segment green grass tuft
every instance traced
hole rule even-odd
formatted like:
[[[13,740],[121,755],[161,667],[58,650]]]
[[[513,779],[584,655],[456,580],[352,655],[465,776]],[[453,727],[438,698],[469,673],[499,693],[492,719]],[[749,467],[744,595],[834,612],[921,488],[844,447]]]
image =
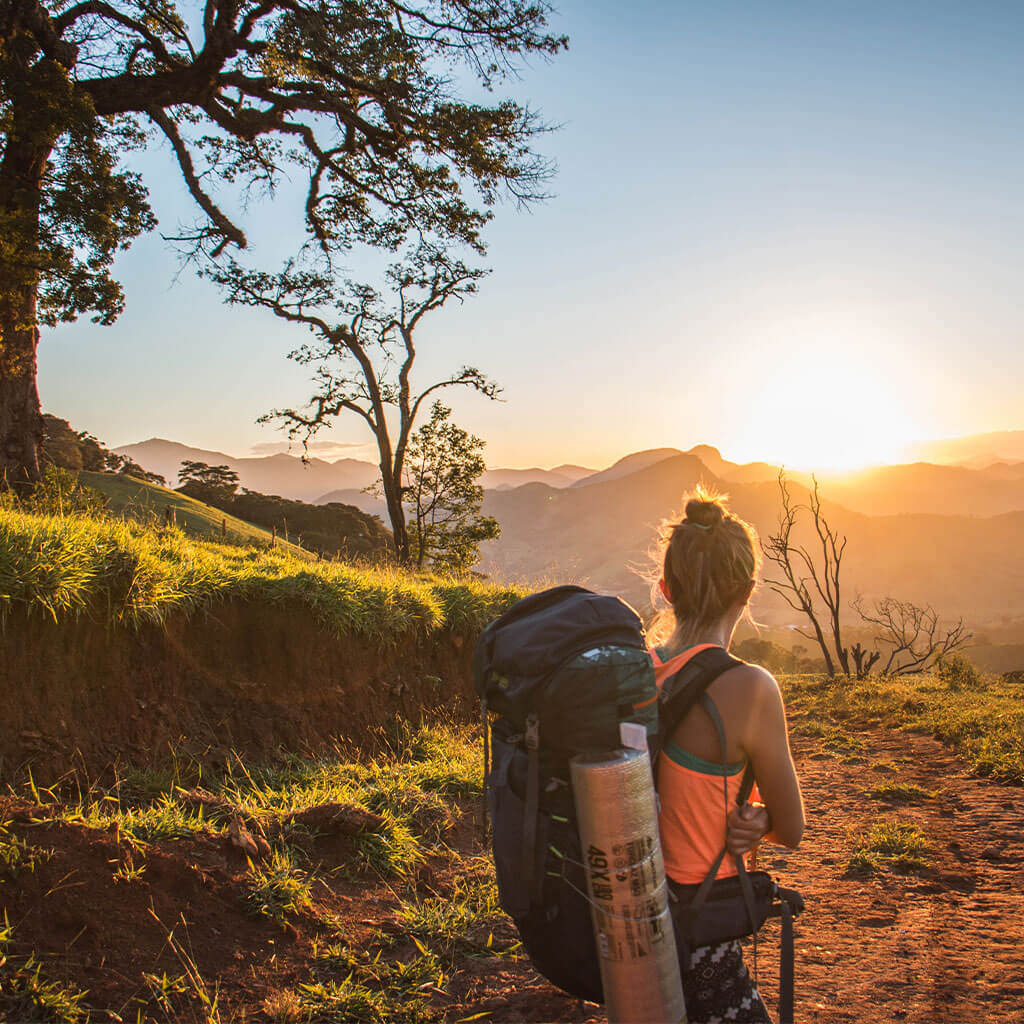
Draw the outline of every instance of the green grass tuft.
[[[311,907],[313,903],[311,884],[306,875],[298,870],[290,852],[280,849],[273,849],[269,860],[255,864],[251,863],[247,878],[248,893],[245,902],[253,911],[283,924],[288,913],[298,913]]]
[[[858,838],[856,847],[847,865],[850,871],[856,873],[871,873],[887,866],[902,873],[911,873],[927,869],[930,865],[927,855],[930,849],[926,836],[916,824],[883,821],[875,824]]]
[[[866,795],[889,803],[910,804],[918,804],[935,798],[940,790],[929,790],[919,785],[910,783],[882,783],[864,790]]]
[[[42,965],[34,955],[15,957],[8,952],[13,939],[13,931],[5,910],[0,933],[0,1021],[22,1021],[34,1024],[75,1024],[79,1021],[87,1021],[89,1015],[81,1004],[86,993],[47,978]]]
[[[12,608],[21,606],[59,621],[84,615],[134,627],[149,623],[161,624],[170,614],[194,615],[227,600],[245,600],[273,606],[297,606],[307,610],[320,625],[336,635],[356,635],[387,643],[448,631],[474,633],[522,595],[519,590],[491,586],[477,581],[457,582],[385,568],[363,568],[338,562],[312,562],[281,549],[247,548],[190,539],[181,530],[158,528],[129,521],[83,515],[42,516],[0,507],[0,621]]]
[[[1024,784],[1024,683],[988,678],[984,685],[951,689],[931,674],[914,676],[835,681],[820,678],[780,677],[789,712],[798,720],[792,732],[799,735],[821,736],[824,746],[834,748],[845,725],[879,724],[902,730],[927,733],[949,744],[978,773],[1010,784]]]

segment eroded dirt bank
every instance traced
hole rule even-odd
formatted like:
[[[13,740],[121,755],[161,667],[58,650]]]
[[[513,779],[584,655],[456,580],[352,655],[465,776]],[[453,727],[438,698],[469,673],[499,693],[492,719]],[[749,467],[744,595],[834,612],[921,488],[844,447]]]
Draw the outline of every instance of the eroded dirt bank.
[[[0,777],[11,777],[29,760],[36,779],[42,782],[74,766],[96,772],[114,760],[148,762],[169,756],[172,749],[217,759],[231,750],[260,759],[282,746],[295,752],[316,749],[339,737],[358,745],[400,713],[414,720],[440,712],[459,718],[472,713],[471,641],[447,633],[390,645],[333,636],[295,608],[227,602],[206,615],[169,617],[164,625],[133,629],[105,626],[83,619],[58,625],[40,615],[11,612],[0,635],[0,690],[4,698],[0,721]]]

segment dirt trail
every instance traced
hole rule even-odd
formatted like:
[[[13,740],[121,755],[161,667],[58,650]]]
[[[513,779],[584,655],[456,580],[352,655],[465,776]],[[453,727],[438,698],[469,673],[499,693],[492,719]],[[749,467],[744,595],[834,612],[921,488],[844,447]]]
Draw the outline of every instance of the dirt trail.
[[[839,747],[798,735],[794,745],[810,823],[804,843],[796,854],[765,847],[759,865],[804,893],[809,910],[797,923],[796,1010],[799,1023],[1018,1024],[1024,1021],[1024,900],[1024,842],[1019,790],[972,777],[946,747],[926,737],[874,729],[846,735]],[[143,971],[179,970],[168,946],[167,930],[177,922],[203,977],[218,987],[225,1020],[267,1021],[265,999],[309,980],[317,933],[328,918],[339,922],[355,950],[402,931],[399,896],[386,881],[346,881],[326,871],[317,886],[318,910],[289,918],[286,928],[252,916],[242,904],[245,857],[208,834],[151,846],[144,878],[131,884],[111,878],[127,850],[119,835],[58,821],[31,822],[33,811],[24,801],[0,800],[0,820],[9,817],[13,834],[54,849],[53,857],[14,881],[0,877],[0,900],[15,927],[14,953],[37,952],[53,975],[65,975],[89,991],[90,1006],[132,1009]],[[508,1024],[542,1021],[603,1022],[600,1008],[568,998],[539,978],[527,961],[468,953],[461,955],[444,988],[433,1001],[433,1012],[451,1022],[470,1018]],[[917,875],[890,871],[859,877],[846,870],[857,834],[881,819],[915,823],[929,840],[931,866]],[[774,1012],[778,973],[778,924],[769,921],[758,944],[761,991]],[[458,885],[456,861],[436,856],[418,873],[417,886],[424,894],[445,897]],[[479,801],[466,800],[448,841],[468,865],[482,854],[473,817]],[[890,806],[864,791],[885,782],[916,784],[936,794],[913,806]],[[478,951],[491,930],[498,949],[516,939],[509,921],[482,921],[474,938]],[[344,849],[318,843],[310,856],[327,867],[339,863]],[[414,954],[412,941],[400,939],[392,956]]]
[[[802,847],[794,853],[765,846],[759,865],[804,894],[809,910],[797,923],[796,1018],[799,1022],[905,1022],[909,1024],[1020,1024],[1024,1019],[1024,824],[1020,790],[973,777],[943,745],[927,737],[874,729],[851,735],[864,743],[858,754],[836,757],[811,739],[796,737],[794,747],[810,821]],[[931,867],[915,876],[886,871],[866,877],[851,875],[846,869],[856,833],[883,819],[916,823],[929,839]],[[491,993],[466,1006],[466,1012],[492,1009],[494,1021],[602,1021],[603,1015],[556,998],[524,965],[516,965],[498,982],[504,993]],[[778,980],[778,924],[769,921],[758,944],[759,985],[771,1011],[775,1012]],[[917,806],[893,806],[862,792],[887,780],[915,784],[939,794]]]

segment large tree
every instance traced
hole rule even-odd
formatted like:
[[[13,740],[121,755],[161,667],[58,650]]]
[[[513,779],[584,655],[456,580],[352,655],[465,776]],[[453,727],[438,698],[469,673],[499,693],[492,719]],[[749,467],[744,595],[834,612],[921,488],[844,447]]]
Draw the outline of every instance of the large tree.
[[[326,258],[361,242],[396,249],[409,234],[476,244],[490,205],[505,189],[526,202],[540,194],[547,168],[530,147],[541,124],[530,110],[514,102],[472,103],[458,93],[467,68],[489,87],[526,54],[555,54],[566,41],[545,31],[549,5],[543,0],[207,0],[192,20],[169,0],[0,0],[0,483],[37,480],[42,424],[35,382],[39,328],[90,313],[100,323],[111,323],[123,309],[124,293],[110,273],[115,254],[155,223],[142,179],[121,165],[121,154],[158,136],[166,141],[198,210],[197,224],[177,237],[182,244],[213,254],[246,245],[246,234],[232,210],[255,189],[273,190],[282,177],[305,176],[304,218],[310,235]]]

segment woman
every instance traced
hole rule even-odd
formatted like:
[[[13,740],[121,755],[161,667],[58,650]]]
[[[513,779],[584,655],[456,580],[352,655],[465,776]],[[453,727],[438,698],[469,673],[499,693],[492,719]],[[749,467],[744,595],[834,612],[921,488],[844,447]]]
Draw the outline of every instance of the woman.
[[[660,828],[666,872],[671,883],[684,885],[702,881],[721,850],[724,836],[729,853],[742,856],[755,849],[763,838],[794,849],[800,842],[804,826],[803,801],[789,746],[783,702],[778,685],[770,673],[758,666],[743,664],[723,673],[706,690],[725,726],[728,767],[723,767],[719,737],[708,711],[697,704],[676,727],[659,759]],[[673,609],[666,642],[652,650],[658,686],[700,650],[712,645],[728,649],[737,623],[747,610],[757,574],[756,536],[752,528],[727,510],[724,500],[700,490],[687,502],[684,519],[667,530],[660,590]],[[771,1022],[744,964],[738,941],[694,949],[682,965],[684,992],[690,1024],[714,1021]],[[740,809],[734,805],[748,760],[758,784],[749,803]],[[737,874],[732,857],[725,857],[717,878]],[[726,775],[731,811],[725,818],[722,777]]]

